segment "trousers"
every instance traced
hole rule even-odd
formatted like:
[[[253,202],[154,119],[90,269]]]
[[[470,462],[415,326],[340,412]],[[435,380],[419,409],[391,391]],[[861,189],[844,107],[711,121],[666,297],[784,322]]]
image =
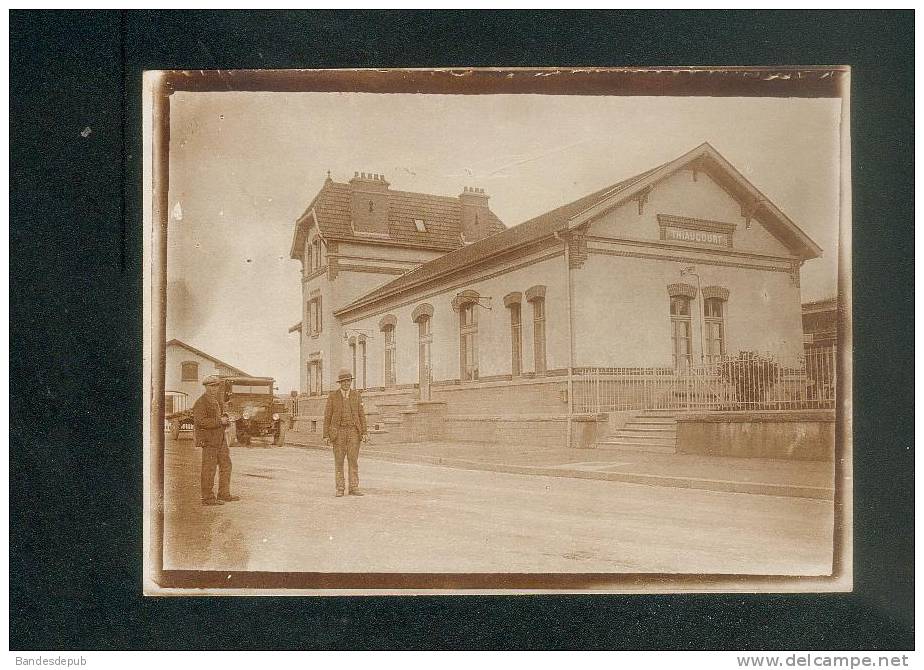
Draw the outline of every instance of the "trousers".
[[[337,492],[343,492],[345,487],[344,476],[344,459],[346,458],[349,468],[349,490],[354,490],[359,488],[358,460],[360,437],[356,428],[352,426],[341,426],[333,442],[333,447],[335,463],[335,483]]]
[[[218,469],[218,497],[230,497],[230,485],[232,466],[228,444],[222,439],[222,444],[218,446],[210,446],[202,447],[201,476],[201,495],[204,500],[214,498],[213,490],[216,468]]]

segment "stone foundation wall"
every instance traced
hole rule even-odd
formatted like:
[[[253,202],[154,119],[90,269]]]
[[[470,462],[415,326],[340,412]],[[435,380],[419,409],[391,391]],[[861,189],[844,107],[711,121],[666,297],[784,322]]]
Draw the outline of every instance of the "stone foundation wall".
[[[810,410],[808,411],[720,412],[677,416],[677,449],[680,453],[721,456],[823,461],[833,460],[835,431],[834,410]]]
[[[478,382],[436,386],[432,387],[432,400],[446,402],[449,415],[500,414],[542,414],[557,415],[566,414],[568,409],[566,375],[513,381]]]
[[[547,379],[485,382],[433,388],[432,401],[422,402],[414,400],[415,390],[369,391],[363,393],[371,444],[394,444],[435,441],[520,444],[532,446],[563,447],[568,444],[567,381],[560,376]],[[295,420],[293,428],[310,444],[320,444],[323,436],[323,414],[326,397],[316,397],[301,400],[301,413]],[[578,415],[572,419],[572,447],[590,448],[605,429],[606,415]]]
[[[564,447],[567,442],[567,418],[563,416],[548,417],[525,415],[447,415],[445,419],[445,436],[446,441],[517,444],[554,447]]]

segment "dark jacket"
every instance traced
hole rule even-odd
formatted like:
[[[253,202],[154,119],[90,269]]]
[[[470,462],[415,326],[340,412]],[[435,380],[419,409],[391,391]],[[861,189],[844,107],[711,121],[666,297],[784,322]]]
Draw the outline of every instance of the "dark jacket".
[[[350,390],[348,400],[345,401],[339,389],[330,393],[325,406],[324,427],[323,438],[335,439],[338,433],[343,413],[348,411],[352,412],[353,422],[361,436],[366,434],[367,429],[364,409],[360,392],[356,390]]]
[[[206,392],[198,398],[193,407],[193,414],[195,443],[197,447],[220,447],[224,439],[224,427],[221,423],[221,407],[217,399]]]

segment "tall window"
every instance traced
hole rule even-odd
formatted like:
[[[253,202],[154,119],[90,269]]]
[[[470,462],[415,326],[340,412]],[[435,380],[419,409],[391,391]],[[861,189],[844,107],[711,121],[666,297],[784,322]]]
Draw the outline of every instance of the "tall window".
[[[670,300],[670,312],[672,333],[673,355],[673,364],[676,369],[683,369],[692,365],[690,299],[684,296],[672,296]]]
[[[361,389],[365,390],[367,386],[367,365],[366,342],[365,336],[360,336],[359,341],[362,374],[361,381],[362,379]]]
[[[510,304],[511,346],[511,372],[514,377],[521,375],[522,371],[522,343],[521,310],[521,304],[517,302]]]
[[[418,318],[418,347],[419,351],[418,370],[418,381],[421,400],[429,400],[429,387],[431,375],[431,345],[432,341],[431,324],[431,318],[425,315]]]
[[[317,296],[308,301],[308,331],[309,335],[318,335],[322,330],[322,298]]]
[[[183,362],[181,365],[181,381],[192,381],[194,382],[199,380],[198,366],[198,362]]]
[[[351,369],[354,380],[356,381],[357,387],[359,386],[358,382],[357,371],[357,344],[355,339],[351,339],[349,343],[350,352],[352,365]]]
[[[533,309],[534,349],[535,361],[535,371],[537,374],[546,372],[546,347],[545,318],[545,303],[544,298],[536,298],[531,301]]]
[[[307,362],[308,370],[308,375],[309,395],[321,395],[323,392],[323,374],[322,361],[317,360]]]
[[[460,308],[460,372],[462,381],[472,381],[478,379],[478,362],[477,339],[478,334],[477,321],[477,303],[467,303]]]
[[[316,239],[313,244],[314,268],[316,270],[320,269],[321,265],[321,239]]]
[[[706,349],[705,354],[707,363],[711,364],[719,362],[725,354],[724,309],[724,302],[721,298],[714,297],[705,299],[704,306],[704,320]]]
[[[388,325],[383,328],[384,342],[384,386],[388,388],[396,386],[396,356],[395,325]]]

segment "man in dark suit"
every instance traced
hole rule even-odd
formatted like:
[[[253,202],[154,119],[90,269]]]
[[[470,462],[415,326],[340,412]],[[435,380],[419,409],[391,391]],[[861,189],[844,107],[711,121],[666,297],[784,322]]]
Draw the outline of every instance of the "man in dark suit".
[[[229,419],[223,415],[219,399],[223,386],[221,379],[212,375],[204,379],[205,392],[198,398],[193,407],[194,432],[196,446],[202,448],[201,473],[201,493],[203,505],[221,505],[225,502],[241,499],[230,493],[230,484],[232,465],[224,428],[229,424]],[[216,466],[219,472],[218,496],[214,495],[213,490]]]
[[[324,431],[323,437],[326,443],[332,443],[335,460],[335,473],[336,497],[344,496],[344,456],[349,464],[349,494],[356,496],[364,495],[359,491],[358,459],[360,440],[365,442],[367,438],[366,420],[360,392],[350,389],[353,377],[349,370],[341,369],[338,375],[338,381],[340,388],[329,395],[325,406]]]

